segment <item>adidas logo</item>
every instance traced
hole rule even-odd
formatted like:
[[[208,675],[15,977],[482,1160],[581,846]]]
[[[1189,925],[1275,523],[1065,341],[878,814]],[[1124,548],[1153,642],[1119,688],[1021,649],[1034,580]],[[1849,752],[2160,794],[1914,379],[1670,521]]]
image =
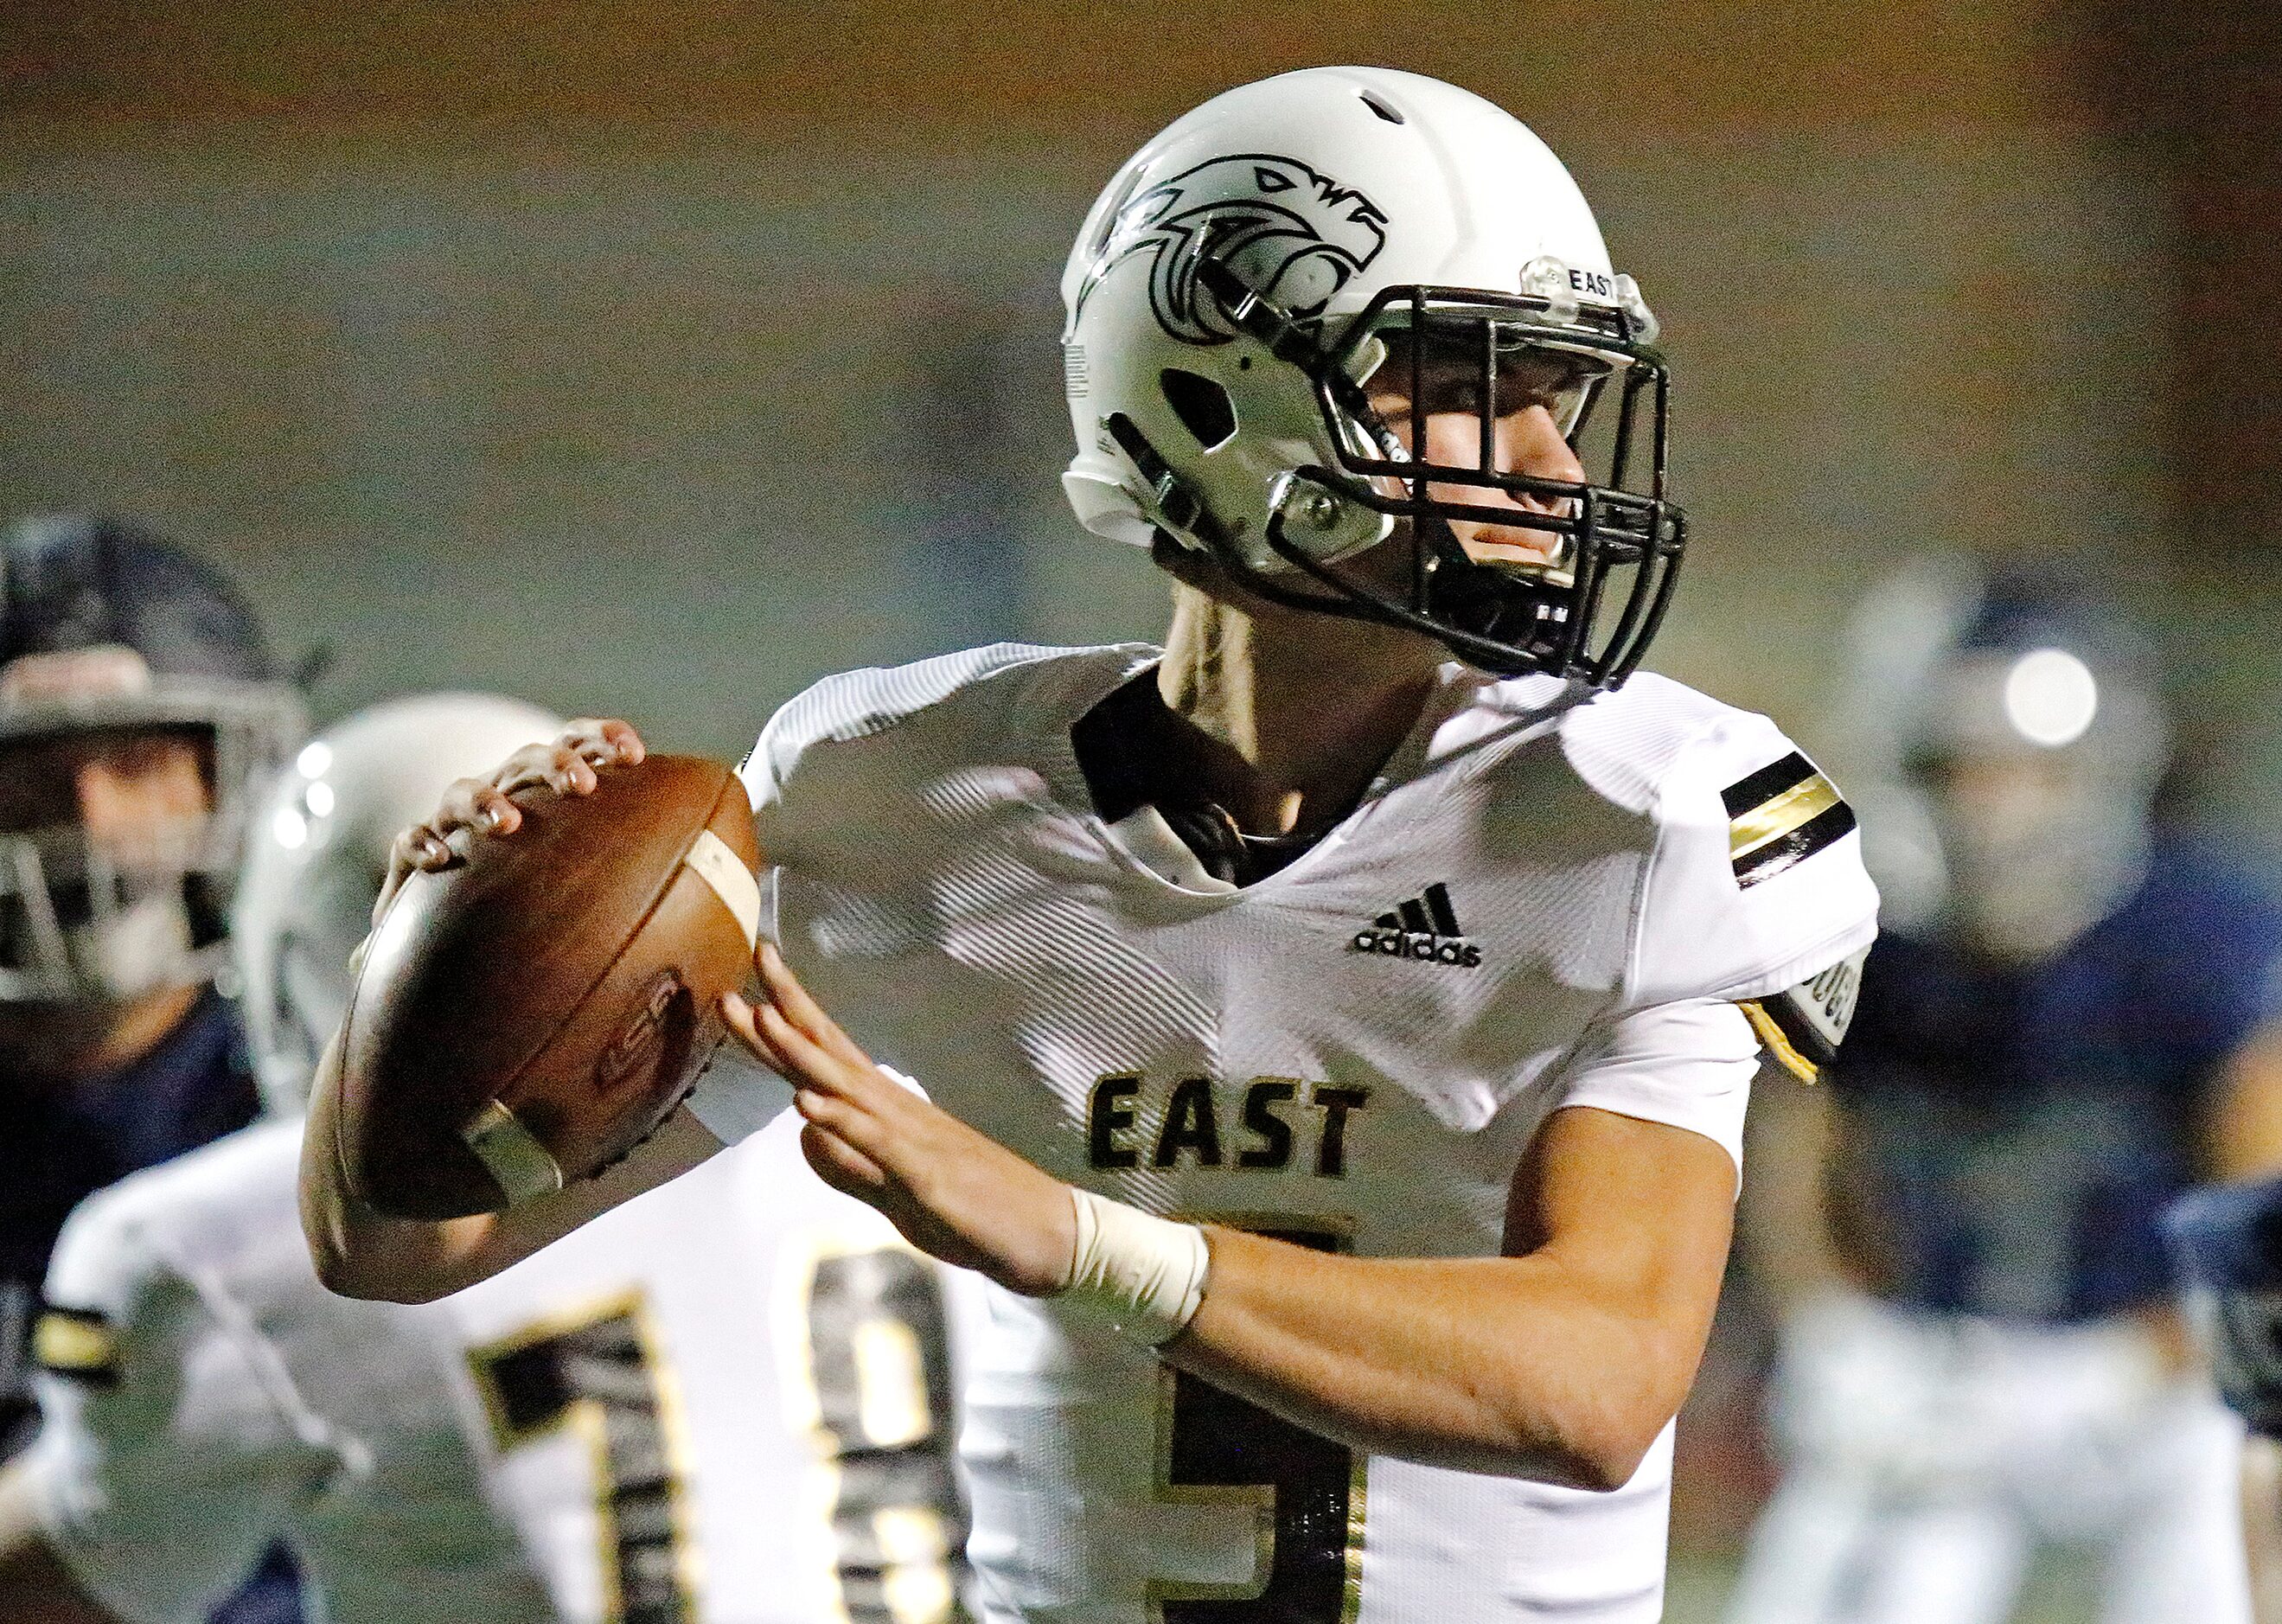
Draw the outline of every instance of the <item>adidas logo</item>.
[[[1349,950],[1470,968],[1481,965],[1480,949],[1464,939],[1445,884],[1436,882],[1421,894],[1376,917],[1370,928],[1358,931],[1351,940]]]

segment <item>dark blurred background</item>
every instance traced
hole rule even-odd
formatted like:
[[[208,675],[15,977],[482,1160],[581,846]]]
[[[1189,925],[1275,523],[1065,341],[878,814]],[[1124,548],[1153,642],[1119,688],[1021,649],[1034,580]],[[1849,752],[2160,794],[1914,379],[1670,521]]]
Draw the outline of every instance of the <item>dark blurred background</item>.
[[[1664,321],[1679,375],[1678,476],[1700,539],[1654,665],[1777,719],[1843,773],[1848,745],[1829,723],[1839,626],[1864,584],[1929,548],[2088,563],[2158,628],[2185,726],[2173,806],[2257,850],[2282,853],[2282,12],[2239,0],[2133,7],[2104,0],[1902,0],[1875,7],[1673,0],[1542,5],[863,4],[369,4],[10,0],[0,25],[0,508],[114,509],[152,518],[235,569],[289,651],[335,650],[313,697],[322,718],[404,687],[493,686],[569,711],[618,711],[676,743],[734,753],[795,688],[822,671],[1008,635],[1067,641],[1151,633],[1163,595],[1145,560],[1077,532],[1054,483],[1069,446],[1058,383],[1056,276],[1085,205],[1124,154],[1176,113],[1225,86],[1285,67],[1348,59],[1440,74],[1512,107],[1565,155]],[[1703,1617],[1756,1489],[1746,1351],[1706,1378],[1679,1503],[1674,1618]]]

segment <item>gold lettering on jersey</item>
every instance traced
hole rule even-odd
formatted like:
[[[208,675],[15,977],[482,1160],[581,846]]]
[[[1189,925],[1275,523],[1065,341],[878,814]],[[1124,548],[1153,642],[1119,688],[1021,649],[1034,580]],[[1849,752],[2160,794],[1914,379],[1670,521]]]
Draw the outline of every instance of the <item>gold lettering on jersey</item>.
[[[1343,1177],[1347,1169],[1351,1122],[1370,1101],[1370,1089],[1264,1076],[1240,1084],[1195,1075],[1153,1087],[1140,1073],[1106,1075],[1095,1084],[1089,1099],[1087,1137],[1090,1166],[1098,1170],[1235,1168],[1267,1171],[1303,1170],[1322,1177]]]

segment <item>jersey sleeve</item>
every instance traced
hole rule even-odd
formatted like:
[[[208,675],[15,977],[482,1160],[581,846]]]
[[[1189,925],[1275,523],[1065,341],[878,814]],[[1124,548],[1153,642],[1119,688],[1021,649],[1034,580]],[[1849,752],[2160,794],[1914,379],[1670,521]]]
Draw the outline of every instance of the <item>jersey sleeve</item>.
[[[1774,1058],[1809,1078],[1833,1055],[1851,1015],[1861,961],[1875,935],[1878,895],[1863,865],[1855,814],[1830,780],[1765,717],[1723,711],[1678,751],[1655,796],[1656,846],[1644,880],[1629,973],[1629,1004],[1636,1007],[1711,998],[1740,1005]]]
[[[51,1545],[90,1592],[120,1618],[138,1621],[200,1617],[235,1589],[287,1525],[296,1504],[317,1490],[327,1457],[298,1437],[248,1338],[151,1245],[139,1224],[102,1195],[82,1206],[66,1228],[50,1269],[43,1316],[35,1330],[35,1384],[41,1409],[41,1429],[26,1461]]]
[[[788,792],[818,747],[871,738],[995,673],[1036,666],[1060,650],[1005,642],[896,666],[859,668],[825,678],[788,701],[772,717],[738,771],[754,811],[757,846],[771,867],[764,883],[762,935],[777,942],[776,879],[788,863],[797,869],[814,860],[813,842],[804,836],[803,822],[836,823],[895,795],[893,781],[850,783],[827,777],[829,788],[805,793],[806,807],[790,806]],[[723,1042],[702,1071],[687,1105],[692,1115],[726,1146],[738,1143],[758,1131],[791,1103],[790,1087],[733,1040]],[[1129,651],[1116,648],[1105,652],[1119,657]]]
[[[1572,1061],[1559,1101],[1562,1106],[1589,1106],[1626,1116],[1680,1127],[1714,1140],[1741,1168],[1743,1132],[1751,1082],[1758,1068],[1760,1043],[1744,1015],[1733,1003],[1705,998],[1627,1011],[1594,1028]]]

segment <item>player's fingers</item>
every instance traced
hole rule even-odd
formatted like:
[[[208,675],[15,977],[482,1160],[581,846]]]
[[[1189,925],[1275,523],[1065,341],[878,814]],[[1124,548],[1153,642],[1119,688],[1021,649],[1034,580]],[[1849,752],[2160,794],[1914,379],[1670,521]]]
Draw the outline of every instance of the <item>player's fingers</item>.
[[[820,1088],[795,1088],[795,1107],[805,1121],[829,1131],[894,1175],[903,1172],[901,1149],[905,1147],[896,1129],[860,1102]]]
[[[570,795],[590,795],[599,785],[600,781],[595,768],[577,744],[559,742],[545,774],[547,783],[560,793]]]
[[[720,1005],[725,1022],[732,1034],[762,1063],[789,1080],[795,1069],[791,1062],[780,1054],[756,1026],[754,1007],[740,994],[733,991],[723,995]]]
[[[448,866],[454,856],[439,837],[423,825],[400,831],[391,844],[388,873],[371,914],[376,925],[384,915],[393,897],[412,874]]]
[[[428,823],[436,832],[448,834],[453,828],[475,827],[477,820],[478,794],[493,789],[487,781],[472,777],[455,780],[446,788]]]
[[[802,1127],[801,1148],[811,1169],[830,1186],[860,1199],[875,1195],[889,1185],[888,1175],[875,1163],[832,1133],[811,1124]]]
[[[791,1022],[775,1005],[765,1004],[754,1007],[755,1029],[788,1064],[788,1077],[845,1096],[866,1068],[850,1068]]]
[[[592,765],[637,765],[646,757],[647,748],[638,733],[628,722],[616,719],[579,719],[568,724],[559,742],[576,749]]]
[[[544,784],[555,756],[559,741],[550,741],[525,745],[513,752],[489,776],[491,782],[504,793]]]
[[[450,866],[460,860],[460,855],[450,844],[446,836],[433,826],[423,824],[404,832],[398,837],[410,871],[431,872]]]
[[[764,940],[759,946],[756,960],[764,985],[772,1001],[796,1026],[846,1064],[868,1068],[871,1061],[818,1004],[793,975],[773,944]]]

